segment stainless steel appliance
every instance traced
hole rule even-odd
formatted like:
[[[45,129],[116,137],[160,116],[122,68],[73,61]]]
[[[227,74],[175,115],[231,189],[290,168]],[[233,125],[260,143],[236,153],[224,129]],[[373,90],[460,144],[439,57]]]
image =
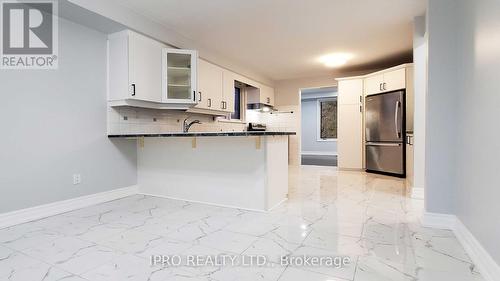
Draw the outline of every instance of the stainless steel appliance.
[[[366,97],[365,110],[365,125],[366,131],[365,135],[366,139],[365,147],[366,163],[366,171],[369,172],[381,173],[401,177],[405,177],[406,172],[405,157],[405,127],[406,121],[405,114],[405,90],[390,92],[380,94],[370,95]]]
[[[252,122],[248,124],[248,131],[266,131],[266,124],[258,123],[252,123]]]

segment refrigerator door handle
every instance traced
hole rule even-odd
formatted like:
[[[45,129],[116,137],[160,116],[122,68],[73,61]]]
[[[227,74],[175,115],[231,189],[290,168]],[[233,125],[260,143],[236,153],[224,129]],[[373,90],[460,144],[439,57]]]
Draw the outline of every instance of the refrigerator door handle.
[[[395,147],[403,145],[400,143],[383,143],[371,142],[367,142],[366,145],[369,146],[378,146]]]
[[[396,101],[395,116],[395,118],[394,119],[396,132],[398,139],[401,138],[401,134],[398,122],[399,112],[399,110],[401,103],[400,101]]]

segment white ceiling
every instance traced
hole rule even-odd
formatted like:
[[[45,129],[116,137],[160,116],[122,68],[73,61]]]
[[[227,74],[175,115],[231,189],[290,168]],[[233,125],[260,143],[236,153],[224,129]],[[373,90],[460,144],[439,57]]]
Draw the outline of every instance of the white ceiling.
[[[225,56],[274,80],[312,76],[327,74],[332,71],[316,61],[319,56],[334,52],[352,53],[355,57],[343,68],[348,69],[372,68],[385,62],[396,62],[407,59],[412,47],[412,22],[414,17],[423,14],[425,10],[425,0],[197,0],[111,0],[118,4],[132,8],[135,12],[149,17],[201,45]]]

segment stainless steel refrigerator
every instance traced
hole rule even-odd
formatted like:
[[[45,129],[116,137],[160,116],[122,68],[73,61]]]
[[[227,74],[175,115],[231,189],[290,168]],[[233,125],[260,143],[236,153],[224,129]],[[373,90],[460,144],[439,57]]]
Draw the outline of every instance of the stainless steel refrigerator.
[[[365,126],[366,130],[365,135],[366,141],[365,145],[366,165],[366,171],[391,175],[401,177],[405,177],[406,172],[405,155],[405,103],[405,90],[397,91],[367,96],[365,100]]]

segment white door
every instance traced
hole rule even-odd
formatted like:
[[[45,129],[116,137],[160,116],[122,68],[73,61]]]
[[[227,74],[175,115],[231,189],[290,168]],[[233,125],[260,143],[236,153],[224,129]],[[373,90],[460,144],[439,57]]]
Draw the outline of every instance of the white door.
[[[167,103],[196,103],[197,79],[197,67],[198,59],[197,52],[192,50],[170,49],[164,49],[163,52],[163,101]]]
[[[365,78],[364,81],[365,96],[367,95],[379,93],[384,91],[383,88],[384,78],[383,74],[378,74],[380,75],[375,75]]]
[[[406,88],[406,70],[407,69],[404,68],[396,70],[384,73],[384,83],[383,88],[385,92],[403,89]]]
[[[362,123],[362,112],[360,112],[360,104],[345,104],[338,106],[338,135],[337,139],[338,153],[338,167],[348,169],[362,169],[363,165],[363,153],[362,132],[363,128]]]
[[[195,108],[218,110],[222,110],[223,108],[222,100],[223,90],[223,69],[217,66],[205,61],[200,59],[198,62],[198,95],[197,99],[199,104]]]
[[[131,98],[145,101],[160,102],[162,101],[162,50],[165,46],[158,42],[141,35],[131,32],[128,37],[129,57],[129,83],[131,87]]]

